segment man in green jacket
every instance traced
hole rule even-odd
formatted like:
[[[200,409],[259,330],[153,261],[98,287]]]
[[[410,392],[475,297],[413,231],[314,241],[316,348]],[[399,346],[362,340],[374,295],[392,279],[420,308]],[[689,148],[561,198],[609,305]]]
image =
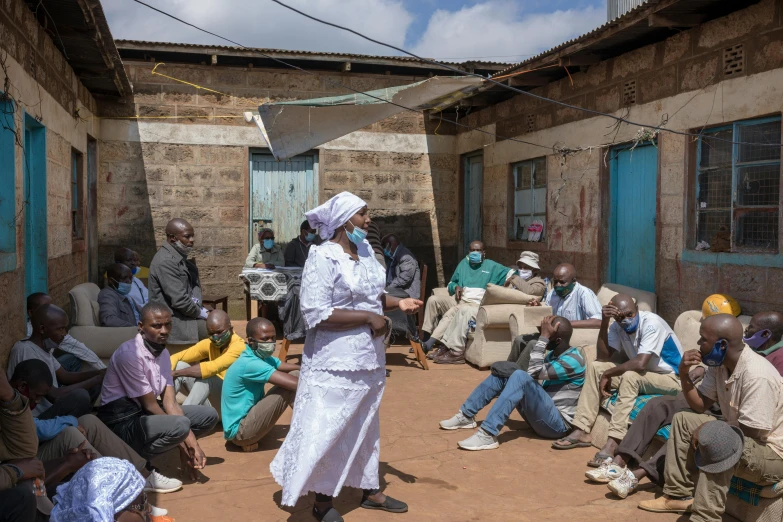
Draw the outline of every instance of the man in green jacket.
[[[475,321],[479,306],[489,283],[502,286],[513,273],[511,269],[491,260],[486,260],[484,245],[481,241],[475,241],[470,244],[468,256],[459,263],[448,286],[449,296],[433,296],[428,299],[425,312],[423,331],[430,334],[429,340],[424,343],[424,349],[428,352],[438,344],[437,350],[428,355],[436,364],[465,364],[464,352],[466,345],[469,323]]]

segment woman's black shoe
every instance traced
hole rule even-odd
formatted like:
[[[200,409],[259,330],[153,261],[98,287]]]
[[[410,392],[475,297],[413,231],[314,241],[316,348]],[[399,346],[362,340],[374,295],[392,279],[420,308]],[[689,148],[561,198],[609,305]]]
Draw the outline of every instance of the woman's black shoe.
[[[316,506],[313,506],[312,515],[320,522],[344,522],[343,518],[337,510],[333,507],[328,508],[324,513],[321,513]]]
[[[385,501],[382,503],[378,503],[371,500],[367,497],[364,497],[360,506],[366,509],[376,509],[394,513],[403,513],[408,511],[408,507],[405,503],[392,498],[387,495]]]

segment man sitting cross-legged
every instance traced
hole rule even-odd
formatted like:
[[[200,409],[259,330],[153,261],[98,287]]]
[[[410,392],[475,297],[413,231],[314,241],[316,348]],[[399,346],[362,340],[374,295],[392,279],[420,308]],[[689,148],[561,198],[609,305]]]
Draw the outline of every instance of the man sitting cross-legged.
[[[684,396],[691,410],[676,413],[673,418],[665,463],[663,497],[639,503],[641,509],[657,512],[692,512],[691,522],[718,522],[722,519],[732,475],[763,486],[777,483],[783,479],[783,388],[780,375],[771,363],[744,344],[742,324],[732,315],[720,314],[705,318],[700,327],[699,349],[686,351],[680,365],[680,377]],[[701,363],[707,364],[708,368],[699,386],[694,386],[688,377],[688,368]],[[727,425],[704,413],[716,401],[719,405]],[[771,487],[775,495],[781,493]]]
[[[247,337],[247,346],[236,361],[226,371],[222,401],[224,438],[245,451],[252,451],[258,447],[258,441],[270,431],[287,407],[293,404],[298,382],[299,366],[282,362],[273,356],[276,336],[274,325],[266,319],[258,317],[248,322],[246,327]],[[265,395],[264,386],[268,383],[275,385]]]
[[[206,458],[197,441],[195,434],[205,434],[212,430],[218,420],[218,414],[213,407],[195,405],[181,406],[177,403],[172,378],[170,357],[166,344],[172,328],[172,313],[165,304],[150,301],[142,310],[138,335],[120,346],[111,358],[104,382],[98,416],[109,428],[138,453],[149,456],[161,454],[179,446],[184,471],[189,468],[191,478],[197,478],[198,470],[205,466]]]
[[[531,355],[530,364],[526,372],[520,369],[513,363],[507,362],[494,363],[492,373],[472,393],[455,416],[440,423],[441,428],[449,430],[476,427],[475,415],[497,397],[496,401],[484,422],[474,435],[458,444],[462,449],[473,450],[495,449],[499,446],[497,436],[515,407],[539,436],[549,438],[561,437],[568,433],[585,375],[585,358],[582,349],[569,346],[573,330],[569,321],[563,317],[551,316],[543,319],[540,336]]]
[[[34,419],[39,443],[37,457],[44,462],[62,458],[75,448],[86,449],[97,457],[110,456],[130,461],[134,466],[146,479],[145,490],[157,493],[166,493],[176,491],[181,488],[182,482],[165,477],[154,470],[148,461],[142,458],[93,415],[87,414],[77,418],[73,416],[61,416],[46,420]],[[29,400],[30,405],[34,406],[42,398],[48,395],[53,383],[51,375],[46,364],[36,358],[21,362],[16,368],[10,382],[13,388]]]
[[[171,356],[171,364],[176,392],[184,392],[188,395],[182,405],[206,405],[214,407],[221,414],[221,395],[226,372],[245,349],[245,341],[234,333],[230,318],[224,310],[215,310],[210,313],[206,323],[208,338],[185,350]]]
[[[588,462],[588,466],[598,467],[607,460],[611,460],[619,443],[627,432],[630,415],[637,397],[642,394],[676,395],[680,388],[677,370],[682,354],[682,348],[675,334],[664,320],[652,312],[639,311],[632,297],[618,293],[602,311],[602,319],[597,342],[597,360],[589,366],[573,424],[576,429],[567,437],[553,443],[554,449],[566,449],[589,446],[591,441],[590,432],[598,416],[602,400],[611,396],[613,390],[617,390],[617,397],[608,432],[608,440],[602,449]],[[610,362],[611,351],[620,352],[628,360],[620,365]],[[615,319],[614,323],[609,327],[610,319]]]
[[[65,370],[51,352],[47,340],[57,347],[63,340],[67,333],[68,318],[64,311],[55,305],[44,305],[37,308],[33,314],[31,336],[14,344],[8,361],[7,376],[10,380],[17,365],[26,360],[38,359],[44,362],[49,368],[54,385],[47,397],[41,399],[33,411],[34,416],[44,419],[65,415],[79,416],[88,413],[99,393],[105,370],[100,370],[76,373]]]

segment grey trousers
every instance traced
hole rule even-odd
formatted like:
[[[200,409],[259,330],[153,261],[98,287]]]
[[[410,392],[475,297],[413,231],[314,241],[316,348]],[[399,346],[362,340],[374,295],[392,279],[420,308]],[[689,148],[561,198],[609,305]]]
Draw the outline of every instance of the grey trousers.
[[[198,379],[194,377],[178,377],[174,382],[175,392],[181,392],[188,395],[182,405],[194,405],[211,406],[216,409],[219,416],[221,412],[221,399],[223,379],[216,375],[205,379]],[[176,364],[176,370],[188,368],[188,364],[181,361]]]
[[[143,447],[143,455],[155,455],[167,452],[183,442],[191,430],[197,436],[210,432],[218,422],[219,418],[216,410],[209,406],[182,405],[184,416],[174,415],[145,415],[140,419],[145,436]]]

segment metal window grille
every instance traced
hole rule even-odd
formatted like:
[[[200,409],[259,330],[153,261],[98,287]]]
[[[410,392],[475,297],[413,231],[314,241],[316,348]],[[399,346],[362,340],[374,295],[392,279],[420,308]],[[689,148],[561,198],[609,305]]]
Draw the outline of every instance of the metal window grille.
[[[737,75],[744,72],[744,51],[743,44],[737,44],[737,45],[724,49],[723,58],[723,65],[724,75],[727,76]]]
[[[698,145],[697,200],[696,204],[697,242],[704,241],[712,245],[722,243],[730,245],[730,251],[777,252],[779,247],[779,221],[781,170],[780,160],[781,156],[780,147],[767,147],[756,145],[731,144],[735,142],[777,144],[781,142],[781,119],[777,117],[757,120],[744,121],[706,131]]]
[[[512,173],[514,184],[514,212],[513,239],[523,241],[528,239],[528,227],[535,221],[539,221],[544,225],[539,241],[544,241],[546,230],[547,173],[546,162],[546,157],[542,157],[522,162],[513,165]]]

